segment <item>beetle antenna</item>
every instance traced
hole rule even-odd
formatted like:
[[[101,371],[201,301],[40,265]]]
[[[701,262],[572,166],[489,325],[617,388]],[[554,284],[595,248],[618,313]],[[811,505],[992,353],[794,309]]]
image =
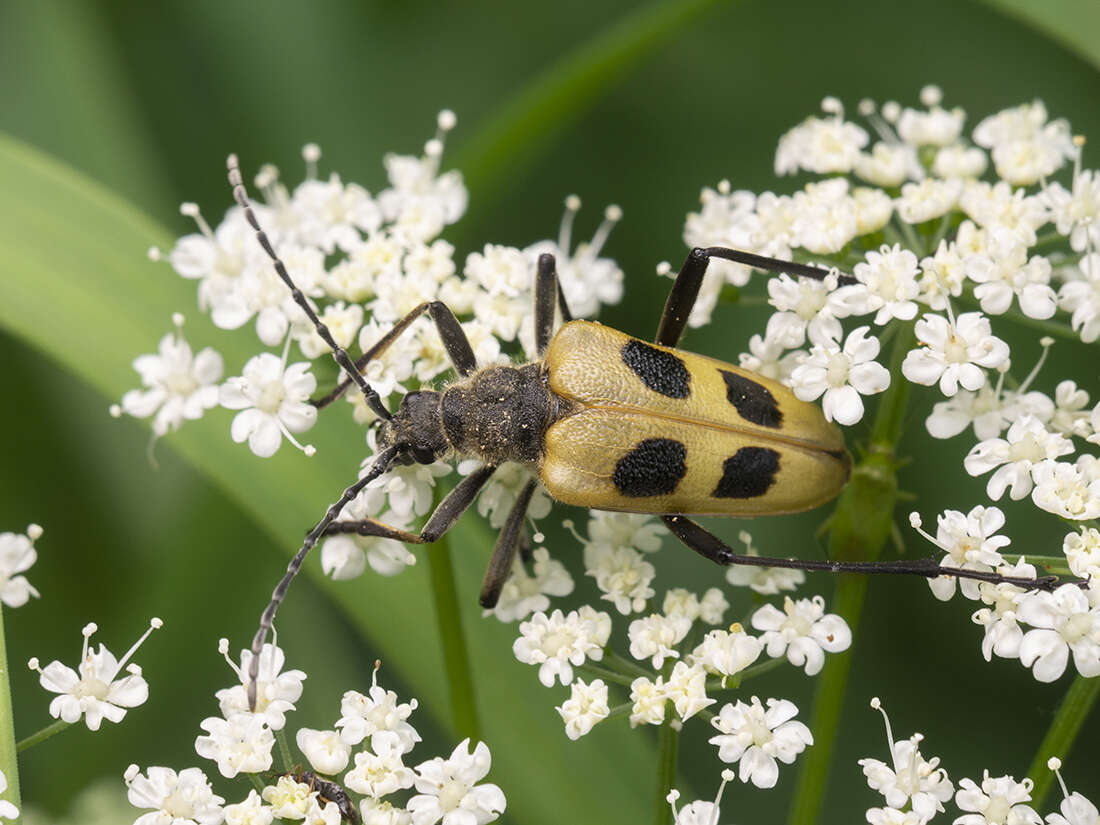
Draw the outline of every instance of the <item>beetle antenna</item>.
[[[360,389],[368,405],[379,417],[389,420],[392,416],[375,390],[369,385],[343,348],[337,344],[328,328],[319,318],[301,291],[292,280],[284,264],[274,250],[266,233],[261,227],[251,206],[235,153],[227,158],[228,179],[235,199],[242,209],[248,222],[254,230],[258,241],[273,263],[277,273],[290,290],[293,299],[311,321],[317,333],[331,350],[334,360]]]
[[[291,583],[299,571],[307,555],[327,528],[337,517],[343,509],[362,489],[389,469],[401,446],[396,444],[378,454],[369,471],[346,489],[338,500],[329,507],[324,516],[307,535],[300,549],[288,564],[286,572],[273,591],[271,599],[261,616],[259,628],[254,636],[251,648],[252,656],[249,666],[247,690],[249,708],[254,711],[256,706],[260,655],[268,634],[272,628],[277,609],[283,601]]]

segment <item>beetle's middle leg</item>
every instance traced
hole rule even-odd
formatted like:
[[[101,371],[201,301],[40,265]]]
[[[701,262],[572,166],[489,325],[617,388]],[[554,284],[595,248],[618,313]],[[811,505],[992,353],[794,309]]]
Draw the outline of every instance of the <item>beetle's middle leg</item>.
[[[775,273],[786,273],[822,280],[829,275],[829,271],[818,267],[758,255],[724,247],[697,248],[690,251],[675,280],[668,296],[656,333],[655,343],[673,348],[678,345],[698,296],[707,267],[712,258],[720,258]],[[842,274],[837,280],[843,285],[856,284],[856,279]]]
[[[724,566],[734,564],[763,567],[771,567],[839,573],[916,575],[931,579],[944,575],[977,580],[995,584],[1006,583],[1029,589],[1053,591],[1058,581],[1057,575],[1034,578],[1007,576],[996,572],[944,567],[934,558],[880,562],[849,562],[739,555],[720,539],[693,521],[680,515],[664,515],[660,518],[677,538],[704,557]]]
[[[565,323],[573,319],[567,303],[556,270],[556,261],[552,254],[545,253],[540,255],[537,264],[534,295],[534,326],[537,357],[544,358],[552,336],[555,317],[555,301]]]

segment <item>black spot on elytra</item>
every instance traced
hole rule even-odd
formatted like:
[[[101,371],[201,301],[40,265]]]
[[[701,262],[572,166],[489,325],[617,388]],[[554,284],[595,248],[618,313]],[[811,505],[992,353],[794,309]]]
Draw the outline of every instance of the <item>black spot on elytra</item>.
[[[686,398],[690,392],[690,375],[682,360],[673,354],[649,345],[639,340],[632,339],[622,348],[621,355],[624,362],[641,380],[649,389],[671,398]]]
[[[774,397],[768,389],[759,383],[743,376],[724,370],[719,370],[727,386],[727,399],[745,420],[758,425],[773,428],[780,428],[782,421],[782,414]]]
[[[719,498],[751,498],[761,496],[774,484],[779,465],[779,453],[773,449],[757,447],[745,447],[738,450],[735,455],[725,460],[723,468],[723,475],[712,495]]]
[[[619,492],[626,497],[645,497],[672,493],[686,473],[686,448],[684,444],[672,439],[654,438],[644,440],[619,460],[612,476],[612,480]]]

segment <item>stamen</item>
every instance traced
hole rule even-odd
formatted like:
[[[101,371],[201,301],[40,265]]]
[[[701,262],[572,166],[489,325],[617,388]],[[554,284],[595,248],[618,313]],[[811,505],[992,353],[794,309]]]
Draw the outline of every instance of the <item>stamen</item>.
[[[931,543],[945,552],[948,552],[948,548],[942,544],[935,538],[926,531],[922,529],[922,520],[919,514],[915,511],[910,513],[910,526]],[[872,707],[877,707],[873,704],[878,699],[872,701]]]
[[[727,784],[733,780],[736,774],[730,769],[724,769],[721,774],[721,782],[714,801],[713,815],[708,825],[718,825],[719,809],[720,802]]]
[[[591,260],[596,258],[606,241],[615,224],[622,219],[622,209],[616,205],[609,205],[605,210],[603,223],[601,223],[584,253],[584,258]]]
[[[1068,799],[1071,796],[1060,772],[1062,764],[1061,760],[1057,757],[1051,757],[1047,762],[1047,766],[1055,775],[1063,792],[1064,797]]]
[[[223,637],[219,639],[218,648],[218,652],[224,657],[226,661],[242,683],[246,683],[246,677],[240,668],[234,660],[229,657],[229,643],[228,639]]]
[[[82,629],[83,641],[81,659],[81,666],[87,660],[88,656],[89,638],[99,629],[95,623],[89,623]]]
[[[171,320],[176,329],[176,339],[177,345],[182,344],[182,329],[185,319],[184,314],[177,312],[172,314]]]
[[[377,688],[377,678],[378,672],[381,666],[381,659],[375,659],[372,675],[372,681],[371,685],[372,689]]]
[[[919,97],[922,104],[929,108],[935,107],[941,104],[943,97],[942,89],[938,86],[933,84],[925,85],[920,91]]]
[[[302,149],[302,156],[306,164],[306,180],[317,180],[317,164],[322,154],[319,146],[315,143],[306,143]]]
[[[26,534],[32,543],[42,536],[44,529],[37,524],[33,523],[27,526]]]
[[[1045,362],[1049,353],[1050,348],[1055,342],[1053,338],[1045,335],[1039,342],[1042,348],[1041,354],[1035,365],[1017,391],[1019,395],[1024,394],[1037,376]]]
[[[717,186],[717,190],[722,196],[727,196],[731,193],[732,189],[730,181],[727,179],[722,179]]]
[[[157,617],[153,617],[150,621],[150,626],[146,630],[123,656],[118,663],[118,668],[121,669],[153,631],[163,626],[163,621]]]
[[[891,755],[891,762],[894,762],[895,743],[889,719],[878,697],[873,697],[870,703],[872,708],[880,711],[884,719],[887,737]]]
[[[567,196],[564,203],[565,208],[559,228],[558,247],[563,256],[568,256],[571,243],[571,236],[574,219],[581,206],[581,199],[575,193]]]
[[[147,257],[150,261],[159,262],[163,259],[163,252],[156,246],[150,246],[147,251]]]
[[[209,240],[215,242],[215,236],[208,223],[205,221],[197,204],[192,202],[185,202],[180,205],[180,213],[185,216],[194,219],[201,233]]]
[[[844,115],[843,103],[837,98],[833,96],[826,96],[821,103],[821,110],[827,114],[834,115],[838,120],[842,120]]]
[[[680,794],[676,789],[672,789],[666,796],[666,800],[670,806],[673,814],[673,820],[674,824],[678,820],[679,816],[676,806],[676,802],[680,798]]]
[[[570,519],[567,519],[562,521],[562,526],[573,535],[576,540],[583,545],[588,545],[588,540],[581,537],[575,528],[574,522]]]
[[[304,453],[308,457],[313,457],[317,452],[315,446],[311,444],[303,445],[299,442],[287,428],[281,419],[276,418],[280,429],[285,438],[295,447]]]
[[[656,268],[656,274],[660,277],[670,277],[672,272],[671,264],[667,261],[660,261]]]

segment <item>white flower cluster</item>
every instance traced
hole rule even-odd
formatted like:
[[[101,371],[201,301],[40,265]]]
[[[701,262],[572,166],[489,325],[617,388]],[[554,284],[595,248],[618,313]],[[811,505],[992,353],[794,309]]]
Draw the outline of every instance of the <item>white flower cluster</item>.
[[[1061,761],[1055,757],[1048,761],[1048,768],[1055,772],[1064,794],[1059,813],[1048,814],[1045,819],[1030,805],[1033,783],[1029,778],[1019,782],[1012,776],[991,777],[988,770],[984,771],[980,784],[968,778],[960,780],[957,792],[938,756],[926,761],[919,749],[924,737],[918,732],[906,740],[894,741],[889,718],[876,697],[871,702],[872,707],[881,711],[884,718],[891,756],[890,763],[870,758],[858,760],[869,787],[883,795],[885,806],[868,809],[866,819],[872,825],[924,825],[945,811],[944,804],[954,799],[955,806],[964,813],[953,820],[953,825],[1044,825],[1090,825],[1098,820],[1097,808],[1080,793],[1069,793],[1060,774]]]
[[[498,786],[482,782],[492,766],[489,748],[478,742],[471,753],[469,739],[460,743],[447,759],[434,758],[408,768],[403,761],[422,738],[408,720],[418,702],[400,703],[396,694],[377,685],[377,665],[368,694],[348,690],[341,700],[341,715],[331,730],[298,729],[294,741],[314,773],[306,777],[300,769],[264,779],[262,792],[252,790],[242,802],[225,805],[225,798],[215,795],[205,773],[195,766],[178,772],[165,767],[152,767],[143,773],[133,764],[125,774],[129,800],[135,807],[153,809],[136,820],[135,825],[172,822],[185,825],[269,825],[274,821],[303,821],[308,825],[335,825],[357,813],[364,825],[483,825],[498,818],[507,803]],[[305,673],[297,670],[283,671],[285,656],[276,645],[265,645],[261,657],[256,711],[248,711],[245,680],[252,655],[243,650],[239,667],[230,662],[242,683],[216,693],[224,716],[205,719],[200,726],[208,733],[196,739],[196,753],[216,762],[223,777],[270,772],[273,762],[274,732],[282,729],[301,694]],[[219,649],[225,655],[228,643],[222,639]],[[339,784],[326,778],[342,775]],[[347,811],[347,806],[357,804],[358,810]]]
[[[962,580],[957,587],[965,597],[985,605],[973,613],[973,621],[984,628],[982,651],[987,661],[994,655],[1020,660],[1040,682],[1054,681],[1064,673],[1071,655],[1078,672],[1087,678],[1100,675],[1100,531],[1087,526],[1064,536],[1063,549],[1069,571],[1087,581],[1087,585],[1065,583],[1052,592],[1025,589],[1011,584]],[[910,522],[926,538],[945,552],[941,567],[999,573],[1012,577],[1035,578],[1037,569],[1022,556],[1011,564],[1001,553],[1012,539],[998,533],[1005,525],[1005,516],[999,508],[976,506],[967,514],[949,509],[937,517],[938,526],[935,538],[921,530],[919,514],[911,513]],[[929,580],[936,598],[949,599],[955,594],[957,579],[947,575]]]
[[[713,694],[738,689],[748,669],[765,653],[778,663],[784,659],[812,676],[821,670],[826,652],[841,652],[851,645],[851,632],[842,617],[826,613],[823,597],[784,599],[783,610],[767,603],[752,611],[749,623],[762,634],[754,637],[737,623],[721,629],[730,601],[717,586],[700,595],[681,587],[666,591],[659,613],[652,611],[654,567],[641,556],[659,549],[663,529],[652,516],[597,512],[590,515],[587,539],[583,539],[586,566],[605,600],[611,601],[622,615],[643,614],[628,623],[626,645],[630,658],[611,651],[612,616],[586,605],[567,614],[538,612],[521,625],[513,649],[518,661],[539,666],[539,680],[546,686],[571,685],[570,697],[558,707],[568,738],[576,739],[590,731],[600,720],[627,715],[631,726],[664,724],[668,718],[677,727],[698,714],[709,720],[719,734],[711,739],[722,761],[740,764],[739,777],[760,787],[774,787],[778,773],[777,760],[788,764],[813,740],[804,724],[792,721],[798,709],[786,699],[725,703],[716,714],[706,709],[720,701]],[[798,571],[752,567],[749,574],[730,575],[730,583],[750,587],[761,595],[794,589],[805,577]],[[630,694],[621,705],[609,706],[609,683]],[[599,678],[574,680],[574,668]],[[751,536],[744,532],[741,537],[753,552]]]
[[[40,597],[37,589],[33,587],[23,574],[31,568],[37,559],[37,552],[34,547],[34,542],[44,533],[43,528],[36,524],[30,524],[24,534],[6,532],[0,533],[0,603],[11,608],[20,607],[27,603],[31,596]]]

